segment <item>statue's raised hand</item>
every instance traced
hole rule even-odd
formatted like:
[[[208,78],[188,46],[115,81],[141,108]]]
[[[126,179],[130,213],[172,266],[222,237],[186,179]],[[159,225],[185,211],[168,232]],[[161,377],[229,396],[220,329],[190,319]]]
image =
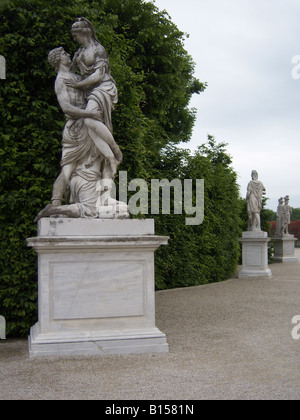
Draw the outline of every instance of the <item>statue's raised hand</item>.
[[[70,79],[64,79],[64,84],[65,82],[66,86],[77,89],[80,89],[80,87],[79,83]]]

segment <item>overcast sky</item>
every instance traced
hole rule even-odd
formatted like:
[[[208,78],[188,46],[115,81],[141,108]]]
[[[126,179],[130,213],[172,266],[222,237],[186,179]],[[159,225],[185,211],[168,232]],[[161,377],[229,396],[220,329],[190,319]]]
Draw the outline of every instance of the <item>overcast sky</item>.
[[[180,30],[190,35],[185,42],[185,48],[192,57],[196,65],[195,75],[200,81],[209,83],[206,91],[200,95],[194,95],[190,106],[197,108],[197,118],[191,142],[186,146],[192,150],[206,141],[208,134],[214,135],[217,141],[228,143],[227,149],[233,160],[233,166],[239,177],[238,180],[241,187],[241,195],[245,196],[252,169],[256,169],[267,190],[268,203],[266,207],[276,210],[279,198],[288,194],[291,199],[290,206],[300,208],[300,6],[300,0],[156,0],[155,4],[161,10],[166,10]],[[298,56],[299,70],[291,61]]]

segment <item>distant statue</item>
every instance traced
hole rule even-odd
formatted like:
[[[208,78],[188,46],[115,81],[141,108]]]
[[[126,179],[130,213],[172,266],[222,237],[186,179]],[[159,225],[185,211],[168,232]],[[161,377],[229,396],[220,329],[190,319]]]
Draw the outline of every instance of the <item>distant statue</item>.
[[[283,233],[283,219],[284,207],[283,202],[284,204],[284,200],[282,197],[278,200],[277,215],[276,232],[276,236],[281,236]]]
[[[6,79],[6,61],[4,56],[0,55],[0,79]]]
[[[105,50],[96,38],[94,26],[86,18],[79,18],[72,26],[73,38],[83,45],[76,54],[72,63],[69,55],[62,47],[56,48],[49,53],[48,60],[57,72],[55,90],[58,100],[67,120],[63,134],[63,144],[61,164],[62,169],[53,186],[51,204],[41,211],[35,220],[53,215],[63,215],[71,217],[77,217],[94,218],[99,217],[99,207],[110,207],[116,210],[116,206],[122,206],[124,211],[125,203],[120,203],[111,197],[115,177],[118,167],[122,160],[122,153],[113,136],[111,113],[118,99],[118,95],[115,82],[110,73],[110,64]],[[67,204],[62,205],[62,198],[65,197]],[[74,72],[80,71],[81,75]]]
[[[6,338],[6,321],[4,317],[0,315],[0,338],[1,340],[5,340]]]
[[[289,204],[290,198],[289,196],[286,196],[284,200],[285,200],[284,208],[283,213],[283,233],[284,235],[288,235],[289,233],[289,229],[288,229],[291,222],[292,209]]]
[[[261,226],[260,213],[262,209],[262,197],[266,190],[262,182],[258,180],[258,174],[256,170],[253,170],[251,175],[253,179],[249,183],[247,189],[247,196],[246,196],[248,216],[248,231],[261,231]]]

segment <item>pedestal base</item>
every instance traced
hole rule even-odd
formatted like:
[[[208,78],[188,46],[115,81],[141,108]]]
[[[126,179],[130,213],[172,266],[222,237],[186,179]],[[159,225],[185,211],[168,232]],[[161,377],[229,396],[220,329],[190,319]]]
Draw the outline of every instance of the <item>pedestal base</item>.
[[[29,353],[30,357],[45,356],[99,356],[113,354],[117,355],[149,353],[160,353],[169,351],[165,335],[156,328],[129,330],[100,332],[86,331],[75,331],[71,333],[64,332],[47,333],[41,334],[39,322],[30,329],[29,344]]]
[[[38,296],[39,318],[37,324],[31,328],[29,340],[29,356],[70,355],[90,355],[167,352],[168,348],[165,335],[155,327],[154,276],[154,252],[159,246],[167,244],[168,238],[154,235],[154,220],[127,220],[47,219],[39,220],[38,237],[27,240],[29,246],[33,246],[38,254],[39,269],[38,278],[39,291]]]
[[[274,245],[274,255],[273,260],[274,262],[283,263],[291,263],[298,262],[298,260],[295,255],[295,242],[298,240],[292,235],[284,235],[273,238],[272,241]]]
[[[239,278],[248,277],[271,277],[272,273],[268,266],[268,243],[270,240],[266,232],[243,232],[243,237],[239,239],[242,244],[243,248],[243,266],[241,271],[239,274]]]

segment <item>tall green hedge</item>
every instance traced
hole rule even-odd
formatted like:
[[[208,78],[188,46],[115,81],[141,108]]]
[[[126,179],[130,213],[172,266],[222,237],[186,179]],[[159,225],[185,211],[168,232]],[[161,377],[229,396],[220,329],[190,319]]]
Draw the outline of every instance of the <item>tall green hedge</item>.
[[[185,221],[186,215],[159,216],[157,222],[157,229],[162,233],[170,236],[169,246],[160,248],[157,252],[156,277],[157,287],[161,289],[179,287],[192,286],[225,280],[235,272],[239,258],[240,250],[238,239],[243,229],[241,215],[242,208],[237,181],[237,176],[231,165],[231,157],[227,154],[225,143],[218,144],[213,137],[209,136],[207,144],[200,146],[194,154],[176,149],[167,157],[166,167],[173,165],[174,171],[173,175],[180,173],[180,179],[203,179],[205,183],[204,206],[204,220],[201,225],[193,226],[186,226]]]
[[[186,286],[222,280],[233,273],[238,255],[238,234],[239,216],[236,178],[223,144],[218,146],[212,138],[194,154],[177,148],[178,143],[190,140],[196,112],[188,107],[192,94],[203,92],[206,86],[194,77],[194,63],[183,47],[184,35],[172,22],[167,14],[158,11],[152,2],[140,0],[55,0],[2,0],[0,7],[0,54],[6,58],[6,80],[0,80],[0,233],[0,314],[6,317],[8,335],[28,335],[29,327],[37,321],[37,259],[34,251],[26,247],[26,238],[36,235],[35,215],[49,202],[53,183],[60,170],[61,136],[65,121],[54,92],[55,75],[47,62],[47,54],[54,47],[62,46],[72,54],[79,48],[70,35],[70,27],[77,17],[84,16],[94,23],[99,38],[108,52],[119,92],[119,102],[113,115],[114,135],[124,154],[124,160],[120,169],[128,172],[129,179],[142,178],[149,183],[152,178],[205,179],[205,218],[202,226],[185,226],[185,215],[156,215],[156,233],[170,235],[170,244],[156,252],[157,288]]]

